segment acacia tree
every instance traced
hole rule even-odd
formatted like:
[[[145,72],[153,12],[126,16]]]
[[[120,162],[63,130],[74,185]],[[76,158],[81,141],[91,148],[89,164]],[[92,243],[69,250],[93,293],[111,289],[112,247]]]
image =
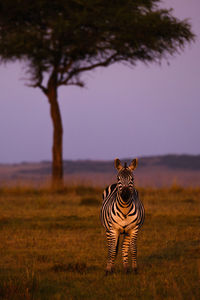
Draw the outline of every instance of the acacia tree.
[[[49,1],[45,0],[0,0],[0,52],[1,62],[13,62],[17,60],[25,62],[29,76],[30,85],[40,89],[47,98],[50,106],[50,112],[53,124],[52,173],[53,184],[58,187],[62,182],[63,176],[62,149],[63,131],[57,91],[61,85],[74,85],[83,87],[82,74],[98,67],[106,67],[117,62],[125,62],[133,66],[138,61],[147,62],[158,62],[162,59],[172,55],[182,49],[187,42],[191,42],[194,38],[190,25],[187,20],[180,21],[172,15],[173,11],[159,8],[160,0],[55,0]]]

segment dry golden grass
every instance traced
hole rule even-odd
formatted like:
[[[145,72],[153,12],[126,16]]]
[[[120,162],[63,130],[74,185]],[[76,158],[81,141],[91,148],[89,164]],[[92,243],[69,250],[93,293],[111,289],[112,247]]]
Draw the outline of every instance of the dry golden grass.
[[[56,192],[43,188],[39,189],[29,188],[0,188],[0,238],[1,242],[0,247],[1,258],[0,263],[0,299],[37,299],[127,299],[200,299],[200,189],[184,189],[177,186],[159,189],[141,188],[140,195],[146,210],[146,219],[138,239],[138,255],[139,275],[123,274],[120,250],[116,263],[116,272],[111,276],[106,277],[104,271],[107,253],[105,234],[99,220],[99,215],[101,200],[101,188],[74,186]]]

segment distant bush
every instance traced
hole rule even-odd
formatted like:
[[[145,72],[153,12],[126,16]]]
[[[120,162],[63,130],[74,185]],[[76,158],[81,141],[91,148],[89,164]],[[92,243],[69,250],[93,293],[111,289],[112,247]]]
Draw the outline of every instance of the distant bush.
[[[163,156],[160,156],[158,162],[157,160],[156,165],[162,165],[166,166],[170,168],[176,169],[195,170],[200,170],[200,155],[167,155]]]
[[[93,197],[89,196],[88,197],[86,196],[87,197],[82,197],[80,203],[80,205],[94,206],[98,206],[100,203],[99,199],[97,197]]]
[[[87,194],[91,194],[102,193],[102,189],[96,187],[86,186],[80,186],[82,185],[75,187],[75,190],[76,194],[81,196]]]
[[[87,268],[86,263],[73,263],[63,264],[59,263],[61,264],[55,264],[52,268],[53,271],[57,273],[58,272],[64,272],[68,271],[73,272],[82,273],[86,272]]]
[[[96,194],[101,194],[102,192],[102,188],[87,186],[78,185],[76,186],[70,185],[66,185],[61,188],[55,189],[53,189],[49,186],[38,187],[22,185],[17,185],[15,186],[0,186],[0,195],[7,194],[16,195],[35,195],[52,194],[56,194],[54,195],[61,194],[59,195],[71,194],[75,193],[80,196]]]
[[[69,272],[78,273],[82,274],[85,273],[89,271],[96,271],[97,269],[97,267],[93,266],[89,266],[84,262],[74,262],[72,263],[65,264],[61,263],[58,263],[53,266],[52,269],[55,273],[62,272]]]

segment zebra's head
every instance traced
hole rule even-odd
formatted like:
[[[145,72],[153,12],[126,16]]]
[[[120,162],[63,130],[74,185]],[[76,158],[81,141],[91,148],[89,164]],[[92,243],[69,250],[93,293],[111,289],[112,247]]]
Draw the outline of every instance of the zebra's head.
[[[117,178],[117,183],[118,191],[121,197],[125,202],[129,200],[129,199],[132,195],[134,190],[134,178],[133,171],[137,166],[137,159],[133,159],[130,165],[128,167],[126,162],[124,165],[124,168],[121,163],[121,162],[117,157],[115,160],[115,167],[118,171]]]

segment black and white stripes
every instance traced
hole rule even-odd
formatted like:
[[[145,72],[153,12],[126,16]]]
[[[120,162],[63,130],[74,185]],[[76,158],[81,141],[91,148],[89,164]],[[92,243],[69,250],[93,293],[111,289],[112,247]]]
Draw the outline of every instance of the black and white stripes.
[[[113,272],[114,262],[117,252],[120,234],[124,234],[124,238],[122,248],[122,254],[123,264],[125,271],[128,271],[128,253],[130,248],[132,260],[132,267],[136,272],[137,268],[136,255],[137,257],[137,248],[136,244],[138,231],[144,221],[144,208],[142,203],[139,198],[137,190],[134,187],[134,182],[133,171],[137,165],[137,161],[135,158],[129,166],[125,163],[124,167],[122,167],[120,160],[116,158],[115,165],[118,171],[117,178],[117,183],[109,186],[104,190],[103,197],[103,202],[101,210],[101,221],[106,230],[106,233],[108,245],[108,258],[106,270],[108,272]]]

